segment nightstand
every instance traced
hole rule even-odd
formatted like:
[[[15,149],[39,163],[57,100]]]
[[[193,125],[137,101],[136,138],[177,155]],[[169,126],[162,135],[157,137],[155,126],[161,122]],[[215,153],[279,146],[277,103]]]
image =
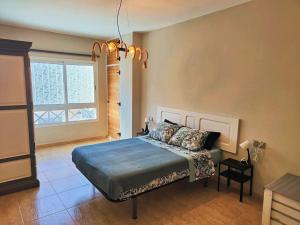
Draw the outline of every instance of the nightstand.
[[[249,195],[252,196],[253,173],[253,165],[247,165],[243,164],[239,161],[231,158],[229,158],[219,162],[219,167],[218,172],[219,170],[218,179],[218,190],[219,192],[220,182],[220,176],[223,176],[227,178],[227,185],[229,188],[231,180],[233,180],[239,183],[240,183],[240,202],[244,201],[243,200],[243,186],[245,182],[250,181],[250,191]],[[227,170],[221,171],[221,167],[222,165],[227,166]],[[246,175],[245,172],[250,169],[251,171],[250,175]]]
[[[264,198],[262,218],[262,225],[279,224],[299,224],[300,218],[300,177],[289,173],[265,186],[264,194]]]

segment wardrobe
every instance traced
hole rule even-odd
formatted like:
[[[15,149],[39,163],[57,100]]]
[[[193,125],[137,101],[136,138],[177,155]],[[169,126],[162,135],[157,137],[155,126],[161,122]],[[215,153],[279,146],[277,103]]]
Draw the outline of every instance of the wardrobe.
[[[37,179],[35,153],[34,133],[33,118],[33,108],[31,88],[30,60],[28,54],[32,43],[5,39],[0,39],[0,195],[29,188],[38,186],[39,182]]]

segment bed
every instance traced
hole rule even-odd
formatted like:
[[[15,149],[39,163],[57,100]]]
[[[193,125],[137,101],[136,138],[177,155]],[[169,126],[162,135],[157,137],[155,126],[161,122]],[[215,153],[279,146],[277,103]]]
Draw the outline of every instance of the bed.
[[[160,107],[158,109],[157,121],[168,119],[193,128],[208,129],[212,131],[218,131],[222,133],[220,140],[216,148],[209,150],[204,150],[197,152],[192,152],[183,148],[166,144],[166,143],[154,140],[147,136],[138,137],[116,141],[79,147],[74,149],[72,153],[72,160],[80,172],[110,201],[119,202],[131,199],[133,203],[132,218],[137,219],[137,196],[161,187],[183,179],[193,182],[201,179],[205,180],[204,184],[207,184],[207,179],[215,173],[215,166],[220,161],[223,150],[232,152],[236,151],[236,142],[238,127],[238,120],[236,119],[189,112],[168,108]]]

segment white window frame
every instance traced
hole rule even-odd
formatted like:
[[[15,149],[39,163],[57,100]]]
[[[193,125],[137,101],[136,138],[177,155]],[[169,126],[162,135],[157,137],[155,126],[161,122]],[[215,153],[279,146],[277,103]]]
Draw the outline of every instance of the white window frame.
[[[99,99],[98,92],[99,94],[98,87],[98,63],[88,60],[81,60],[73,59],[42,57],[30,56],[30,63],[48,63],[59,64],[63,65],[63,71],[64,87],[65,103],[63,104],[36,105],[35,106],[33,102],[33,111],[45,111],[60,110],[64,110],[65,112],[66,121],[57,123],[45,124],[34,124],[37,128],[41,127],[62,126],[72,124],[88,123],[95,122],[99,122]],[[95,103],[67,103],[68,99],[67,88],[67,82],[66,65],[92,65],[94,70],[94,97]],[[68,121],[68,109],[81,109],[83,108],[96,108],[96,119],[83,120],[75,121]]]

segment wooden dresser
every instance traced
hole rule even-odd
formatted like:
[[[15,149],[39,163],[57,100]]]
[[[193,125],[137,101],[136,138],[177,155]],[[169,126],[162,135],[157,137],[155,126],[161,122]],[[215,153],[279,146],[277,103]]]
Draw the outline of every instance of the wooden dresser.
[[[31,89],[30,62],[28,52],[31,46],[31,42],[25,42],[2,39],[0,39],[0,194],[8,193],[40,185],[36,175],[35,148],[34,137],[33,116],[32,111],[33,107]]]
[[[264,199],[262,221],[262,225],[270,225],[268,224],[277,225],[285,224],[288,225],[300,225],[300,177],[295,175],[287,174],[275,181],[265,187],[264,195]]]

